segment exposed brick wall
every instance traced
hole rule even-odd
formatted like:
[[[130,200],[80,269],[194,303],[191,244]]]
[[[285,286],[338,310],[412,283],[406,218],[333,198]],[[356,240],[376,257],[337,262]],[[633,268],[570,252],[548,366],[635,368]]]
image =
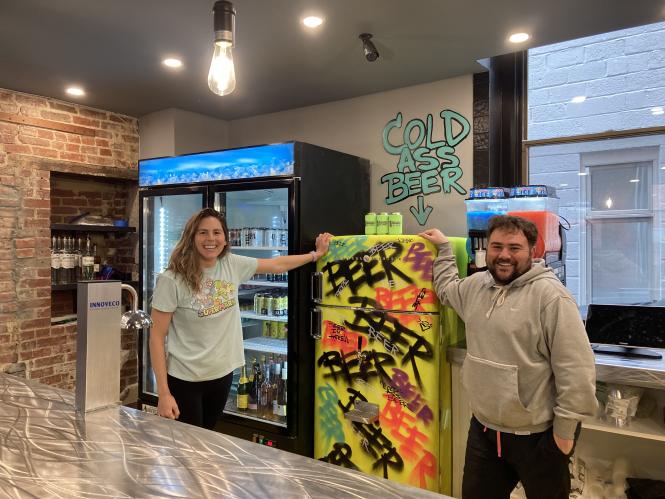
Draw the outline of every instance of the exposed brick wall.
[[[76,323],[51,326],[50,236],[51,204],[59,210],[65,207],[60,196],[52,200],[51,176],[65,173],[97,176],[102,183],[105,176],[135,181],[137,177],[138,147],[138,123],[135,118],[42,97],[0,89],[0,369],[67,389],[74,388]],[[120,201],[113,196],[106,200],[102,197],[90,196],[114,217],[124,210],[122,218],[130,217],[130,225],[136,225],[138,215],[135,200]],[[136,376],[135,371],[123,380],[123,386]],[[131,258],[123,252],[121,259]],[[55,213],[54,218],[65,214]]]

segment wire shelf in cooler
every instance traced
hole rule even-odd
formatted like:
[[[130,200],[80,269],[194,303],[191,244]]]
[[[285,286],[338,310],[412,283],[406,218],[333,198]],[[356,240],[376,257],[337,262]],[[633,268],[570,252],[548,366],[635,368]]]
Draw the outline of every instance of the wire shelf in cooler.
[[[287,339],[281,339],[262,337],[257,337],[243,340],[245,350],[260,351],[258,352],[272,353],[280,355],[288,355]]]
[[[261,320],[265,321],[288,322],[288,316],[278,316],[257,314],[252,312],[245,311],[241,311],[241,318]]]
[[[249,246],[231,246],[231,249],[241,250],[264,251],[268,250],[273,251],[287,251],[289,247],[281,246],[257,246],[253,247]]]
[[[278,282],[262,280],[251,280],[243,283],[242,286],[251,286],[272,287],[276,287],[287,288],[289,283],[285,282]]]

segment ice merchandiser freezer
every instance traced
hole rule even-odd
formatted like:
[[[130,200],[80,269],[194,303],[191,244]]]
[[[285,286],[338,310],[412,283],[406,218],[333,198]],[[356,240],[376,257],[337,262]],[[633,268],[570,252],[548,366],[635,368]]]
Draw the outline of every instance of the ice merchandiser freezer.
[[[332,240],[329,253],[317,263],[317,272],[313,275],[314,305],[311,318],[312,335],[315,339],[316,378],[315,399],[315,458],[441,493],[451,493],[450,366],[444,354],[450,335],[441,328],[452,329],[448,309],[440,316],[440,303],[433,288],[432,269],[437,248],[422,237],[410,235],[338,236]],[[451,237],[456,255],[465,253],[465,239]]]
[[[163,271],[189,217],[203,207],[213,207],[225,215],[229,229],[229,244],[233,253],[260,258],[305,253],[313,249],[316,236],[322,232],[345,233],[362,231],[365,214],[369,209],[369,162],[358,157],[299,142],[292,142],[139,161],[140,200],[142,211],[140,223],[140,274],[143,306],[149,311],[157,275]],[[284,274],[256,275],[237,290],[242,320],[247,380],[241,378],[241,369],[235,371],[231,393],[216,430],[308,456],[313,456],[313,400],[314,382],[313,345],[309,337],[310,274],[314,267],[309,265]],[[151,368],[147,334],[139,340],[140,377],[139,382],[140,403],[145,410],[154,410],[157,402],[155,378]],[[248,404],[238,406],[238,392]]]

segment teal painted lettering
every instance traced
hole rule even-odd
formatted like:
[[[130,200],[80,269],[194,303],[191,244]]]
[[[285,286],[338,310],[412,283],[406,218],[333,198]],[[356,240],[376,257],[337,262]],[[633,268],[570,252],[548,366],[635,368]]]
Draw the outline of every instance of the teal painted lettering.
[[[415,160],[418,164],[417,166],[418,170],[422,171],[435,170],[439,168],[439,162],[435,157],[429,156],[430,150],[424,147],[420,147],[413,151],[413,156]]]
[[[409,121],[405,127],[403,133],[403,140],[405,145],[411,149],[414,149],[420,145],[423,141],[426,135],[424,123],[419,119],[414,119]],[[418,132],[416,140],[411,140],[412,132],[415,128]]]
[[[409,168],[407,170],[413,172],[417,170],[415,162],[410,149],[408,147],[404,147],[401,151],[400,158],[397,168],[399,172],[404,172],[405,168]]]
[[[464,139],[470,133],[470,125],[467,119],[457,112],[450,110],[445,110],[440,113],[440,115],[444,122],[444,127],[446,143],[453,148]],[[458,123],[458,125],[462,127],[461,131],[456,135],[454,135],[453,128],[453,121]]]
[[[456,190],[459,194],[466,195],[467,191],[463,187],[457,183],[457,180],[461,178],[463,174],[462,169],[458,166],[454,167],[446,167],[441,170],[439,174],[442,179],[443,186],[443,190],[446,194],[451,192],[451,187]]]
[[[408,188],[408,196],[412,196],[421,192],[420,184],[421,186],[421,172],[410,172],[405,174],[405,182]]]
[[[459,158],[454,154],[455,150],[453,147],[448,146],[444,146],[437,149],[436,154],[441,160],[441,165],[444,167],[457,167],[460,163]]]
[[[425,195],[441,191],[441,188],[438,184],[438,170],[431,170],[422,172],[422,178],[421,182],[422,186],[422,193]]]
[[[396,203],[408,197],[408,191],[407,186],[404,182],[404,174],[400,172],[392,172],[381,176],[381,183],[388,183],[388,195],[385,199],[386,204],[389,205]]]
[[[396,146],[390,143],[389,136],[390,133],[393,128],[401,128],[402,122],[402,114],[399,112],[394,120],[390,120],[384,128],[383,133],[383,146],[385,151],[390,154],[399,155],[404,145]]]
[[[431,114],[428,114],[426,118],[426,124],[427,132],[426,141],[426,145],[428,149],[432,150],[445,145],[445,141],[435,141],[437,142],[432,141],[433,122],[433,118]]]

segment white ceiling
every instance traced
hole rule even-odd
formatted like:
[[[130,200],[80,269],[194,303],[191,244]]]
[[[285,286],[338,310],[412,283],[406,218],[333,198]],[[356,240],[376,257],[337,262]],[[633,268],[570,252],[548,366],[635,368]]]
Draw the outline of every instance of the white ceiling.
[[[513,31],[529,31],[533,36],[524,46],[537,46],[664,20],[663,1],[647,0],[408,0],[237,0],[235,61],[238,84],[234,93],[220,98],[207,89],[207,74],[212,52],[212,0],[0,0],[0,87],[72,101],[63,91],[68,84],[78,83],[88,91],[80,103],[138,117],[162,109],[175,107],[228,120],[332,101],[482,71],[476,60],[516,50],[505,39]],[[362,32],[371,32],[381,57],[371,64],[365,60],[358,35]],[[306,31],[298,21],[307,13],[320,13],[326,22],[315,31]],[[169,72],[159,61],[171,54],[184,58],[184,69]]]

